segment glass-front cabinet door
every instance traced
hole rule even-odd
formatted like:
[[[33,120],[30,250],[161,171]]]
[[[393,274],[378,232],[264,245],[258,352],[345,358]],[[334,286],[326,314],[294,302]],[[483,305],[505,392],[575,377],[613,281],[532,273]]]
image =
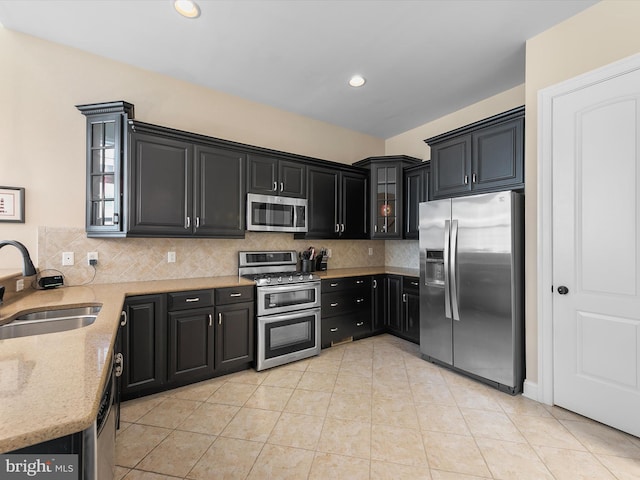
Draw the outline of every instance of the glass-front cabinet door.
[[[399,235],[397,217],[398,219],[398,200],[402,200],[398,196],[398,182],[401,177],[398,166],[391,164],[383,164],[379,165],[375,165],[373,170],[374,178],[373,186],[376,190],[376,206],[374,226],[374,237],[395,237]]]
[[[123,163],[126,139],[125,131],[127,118],[132,115],[132,106],[124,102],[112,102],[107,104],[82,105],[77,107],[87,118],[87,192],[86,229],[89,237],[93,233],[120,235],[124,231],[122,183],[123,179]]]

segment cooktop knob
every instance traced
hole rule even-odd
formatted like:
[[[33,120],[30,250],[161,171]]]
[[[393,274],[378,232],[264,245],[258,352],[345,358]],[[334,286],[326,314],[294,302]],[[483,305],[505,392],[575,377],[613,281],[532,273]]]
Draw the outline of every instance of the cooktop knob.
[[[309,280],[312,280],[313,279],[313,275],[311,274],[309,274],[308,277]]]
[[[289,277],[289,281],[292,282],[293,281],[293,277],[291,274]]]
[[[301,281],[303,280],[303,276],[301,273],[298,277],[298,280]]]
[[[282,277],[280,276],[277,281],[280,283],[282,282]]]
[[[272,280],[271,277],[267,277],[266,279],[266,283],[271,283]]]

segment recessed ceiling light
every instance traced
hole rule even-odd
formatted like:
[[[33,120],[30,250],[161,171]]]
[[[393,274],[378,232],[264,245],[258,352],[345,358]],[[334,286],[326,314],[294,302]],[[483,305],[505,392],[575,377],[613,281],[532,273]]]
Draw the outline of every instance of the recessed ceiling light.
[[[349,85],[353,87],[359,87],[363,86],[366,82],[366,80],[363,76],[359,75],[355,75],[351,77],[349,81]]]
[[[187,18],[196,18],[200,16],[200,9],[198,5],[194,1],[190,0],[174,0],[174,7],[177,12],[183,16]]]

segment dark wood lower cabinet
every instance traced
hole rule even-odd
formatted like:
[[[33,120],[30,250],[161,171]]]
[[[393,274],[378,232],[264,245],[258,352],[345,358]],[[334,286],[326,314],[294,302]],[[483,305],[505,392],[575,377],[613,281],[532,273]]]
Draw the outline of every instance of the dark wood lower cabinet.
[[[403,314],[401,301],[402,285],[402,277],[397,275],[387,275],[385,279],[385,323],[388,329],[393,333],[402,333],[402,314]]]
[[[213,307],[172,312],[168,313],[168,382],[174,382],[187,383],[211,377],[214,371],[214,346]]]
[[[125,399],[156,391],[165,383],[166,375],[166,304],[165,295],[146,295],[126,298],[121,323],[121,334],[123,357],[123,371],[121,379],[122,397]]]
[[[225,288],[128,297],[124,305],[121,326],[121,350],[123,357],[123,371],[121,383],[121,399],[126,400],[173,388],[250,367],[254,359],[254,334],[255,326],[253,285],[229,289]]]
[[[242,303],[216,306],[216,363],[216,369],[227,371],[254,361],[255,353],[254,341],[255,321],[253,301]]]

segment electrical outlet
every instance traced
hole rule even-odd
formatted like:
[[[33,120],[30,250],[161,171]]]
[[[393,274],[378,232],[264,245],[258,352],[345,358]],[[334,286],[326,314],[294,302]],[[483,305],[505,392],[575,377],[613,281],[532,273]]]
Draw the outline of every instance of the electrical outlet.
[[[62,265],[65,266],[73,266],[74,264],[74,252],[63,252],[62,255]]]
[[[88,251],[87,256],[88,265],[93,265],[93,266],[97,265],[98,261],[98,252],[89,252]]]
[[[167,259],[168,263],[175,263],[176,261],[176,252],[172,251],[169,251],[167,255]]]
[[[374,254],[373,248],[369,247],[368,250],[368,255],[371,256]]]
[[[23,290],[24,288],[24,279],[18,279],[16,282],[16,292],[19,292]]]

